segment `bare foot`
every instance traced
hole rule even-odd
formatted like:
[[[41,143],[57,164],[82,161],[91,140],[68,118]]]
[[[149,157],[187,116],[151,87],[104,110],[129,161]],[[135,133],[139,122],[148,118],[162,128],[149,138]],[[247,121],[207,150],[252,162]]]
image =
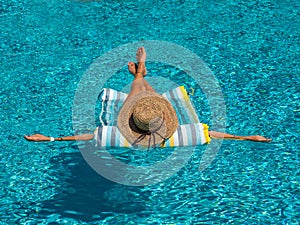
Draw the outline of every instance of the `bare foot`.
[[[259,142],[269,142],[273,140],[271,139],[269,139],[262,136],[256,135],[254,136],[246,136],[245,139],[247,140]]]
[[[142,47],[138,48],[138,49],[136,53],[136,58],[137,62],[145,62],[146,60],[146,52],[144,48],[145,47]]]
[[[138,65],[137,64],[133,62],[129,62],[128,65],[128,71],[134,76],[135,76],[137,69]],[[143,77],[144,77],[148,74],[147,73],[146,67],[143,73]]]

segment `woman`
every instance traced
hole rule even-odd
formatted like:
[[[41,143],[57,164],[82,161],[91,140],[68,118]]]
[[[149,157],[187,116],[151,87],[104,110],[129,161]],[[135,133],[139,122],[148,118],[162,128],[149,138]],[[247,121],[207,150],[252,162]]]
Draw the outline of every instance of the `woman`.
[[[178,127],[178,120],[174,109],[169,101],[155,92],[155,91],[144,78],[147,72],[145,67],[146,55],[145,48],[141,47],[137,49],[136,57],[138,64],[131,62],[128,63],[128,70],[134,77],[131,87],[131,90],[124,103],[118,117],[118,127],[123,136],[133,145],[152,146],[154,147],[161,144],[169,138],[171,137]],[[94,134],[87,134],[72,136],[61,137],[57,138],[45,136],[41,134],[36,134],[23,137],[29,141],[39,142],[46,141],[60,141],[91,140],[94,138]],[[241,136],[218,132],[216,131],[208,131],[210,138],[226,139],[245,140],[260,142],[269,142],[272,140],[258,135],[250,136]]]

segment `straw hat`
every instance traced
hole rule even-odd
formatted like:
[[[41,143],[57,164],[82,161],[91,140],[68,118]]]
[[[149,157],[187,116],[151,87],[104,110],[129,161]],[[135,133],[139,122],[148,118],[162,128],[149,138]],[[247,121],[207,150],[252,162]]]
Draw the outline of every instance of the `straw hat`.
[[[151,147],[154,147],[161,143],[168,138],[173,135],[176,130],[178,126],[178,119],[176,115],[176,112],[169,101],[160,95],[156,93],[147,91],[144,91],[126,100],[119,114],[118,119],[118,127],[123,136],[133,145],[139,145]]]

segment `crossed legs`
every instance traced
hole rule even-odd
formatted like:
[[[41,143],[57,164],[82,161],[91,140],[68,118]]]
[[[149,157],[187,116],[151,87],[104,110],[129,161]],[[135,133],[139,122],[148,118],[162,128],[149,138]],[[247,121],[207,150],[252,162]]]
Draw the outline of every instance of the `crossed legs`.
[[[146,91],[155,92],[155,91],[151,86],[144,78],[145,77],[147,73],[145,63],[146,57],[146,53],[145,49],[142,47],[137,49],[136,58],[138,62],[138,65],[133,62],[129,62],[128,65],[128,69],[130,73],[134,76],[134,79],[131,85],[131,90],[129,94],[128,95],[127,99],[143,91]]]

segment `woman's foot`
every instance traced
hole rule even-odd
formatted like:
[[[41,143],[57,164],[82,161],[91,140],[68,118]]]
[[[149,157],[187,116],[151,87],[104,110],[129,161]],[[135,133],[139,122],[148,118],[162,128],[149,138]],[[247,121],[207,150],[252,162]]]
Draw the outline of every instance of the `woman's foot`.
[[[138,48],[138,49],[136,53],[136,59],[138,63],[143,62],[141,63],[145,63],[146,59],[146,52],[144,48],[145,47],[142,47]]]
[[[145,64],[146,58],[146,52],[144,48],[142,47],[141,47],[139,48],[138,49],[136,53],[136,58],[138,63],[137,63],[138,65],[136,70],[135,79],[138,78],[142,78],[145,76],[143,75],[146,70]]]
[[[137,64],[133,62],[129,62],[128,65],[128,70],[134,77],[136,74],[136,73],[138,66]],[[143,78],[144,77],[147,75],[147,71],[145,67],[143,74]]]

